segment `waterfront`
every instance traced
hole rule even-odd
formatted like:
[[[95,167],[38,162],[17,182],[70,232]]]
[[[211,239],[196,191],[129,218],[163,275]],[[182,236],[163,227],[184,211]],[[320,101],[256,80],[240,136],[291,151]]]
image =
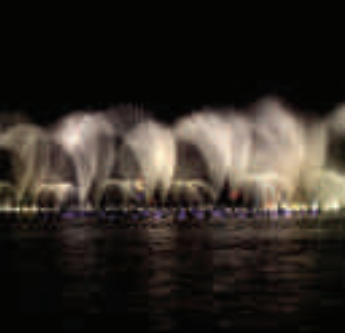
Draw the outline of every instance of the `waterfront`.
[[[311,332],[325,329],[344,314],[345,236],[342,219],[309,221],[303,225],[291,219],[283,219],[266,223],[232,221],[220,224],[199,224],[187,227],[163,224],[146,227],[135,225],[125,227],[107,223],[90,223],[73,221],[56,224],[18,224],[0,229],[0,254],[1,266],[0,302],[4,317],[8,314],[21,318],[23,314],[31,314],[31,321],[38,321],[49,315],[54,315],[63,327],[88,327],[95,314],[109,315],[113,327],[121,328],[124,323],[129,330],[134,325],[145,331],[159,332],[163,331],[196,332],[226,331],[231,330],[276,332],[282,328]]]

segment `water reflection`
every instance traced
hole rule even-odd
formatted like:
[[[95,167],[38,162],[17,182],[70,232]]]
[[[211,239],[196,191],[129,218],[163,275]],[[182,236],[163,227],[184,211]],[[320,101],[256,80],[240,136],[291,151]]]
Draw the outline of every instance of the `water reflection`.
[[[184,331],[187,327],[192,331],[202,328],[206,331],[212,330],[213,307],[212,284],[213,277],[212,244],[212,230],[206,227],[191,227],[187,229],[170,227],[163,229],[154,230],[150,232],[151,259],[150,292],[150,327],[152,331]]]
[[[68,224],[49,230],[41,228],[0,230],[0,259],[2,263],[2,278],[8,282],[0,284],[1,302],[11,313],[60,313],[73,315],[73,321],[66,321],[66,324],[85,323],[88,314],[101,313],[111,314],[117,324],[122,319],[129,329],[132,324],[149,327],[149,331],[183,331],[196,332],[225,331],[233,328],[253,330],[260,329],[275,332],[282,327],[311,331],[321,328],[323,319],[341,317],[343,310],[345,267],[344,244],[345,234],[339,223],[320,228],[303,228],[290,225],[280,229],[273,225],[239,225],[186,227],[165,225],[121,227],[112,225],[88,224]]]
[[[310,279],[311,270],[314,266],[316,253],[309,251],[315,247],[314,239],[310,244],[304,244],[291,236],[287,237],[283,234],[286,230],[277,230],[267,236],[258,230],[256,236],[250,238],[246,237],[246,232],[251,233],[252,230],[245,230],[237,231],[233,230],[231,239],[227,238],[222,233],[215,233],[215,243],[217,247],[213,253],[215,271],[214,288],[214,308],[217,323],[224,328],[232,326],[266,328],[278,328],[286,318],[292,320],[293,316],[285,316],[289,314],[299,315],[304,300],[300,282]],[[226,312],[230,316],[225,316]]]
[[[149,323],[151,330],[162,331],[168,331],[172,329],[173,323],[171,316],[173,308],[173,303],[174,297],[173,293],[174,279],[174,273],[176,269],[176,265],[173,254],[174,252],[174,243],[177,231],[170,227],[164,228],[149,228],[149,259],[150,263],[149,286]]]
[[[82,226],[77,229],[73,227],[62,228],[60,236],[63,244],[61,256],[61,270],[64,276],[64,299],[63,303],[65,311],[69,312],[73,311],[85,313],[111,313],[136,315],[136,319],[146,319],[147,326],[147,300],[149,269],[148,231],[142,228],[113,228],[105,226]]]

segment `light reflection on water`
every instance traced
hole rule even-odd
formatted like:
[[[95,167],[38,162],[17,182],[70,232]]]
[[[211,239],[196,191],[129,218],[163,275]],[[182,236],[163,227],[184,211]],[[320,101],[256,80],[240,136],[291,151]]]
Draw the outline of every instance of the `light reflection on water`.
[[[90,313],[111,313],[115,321],[119,319],[139,323],[153,331],[196,331],[228,330],[232,328],[276,330],[282,326],[312,331],[318,329],[325,318],[338,316],[343,312],[342,301],[344,296],[345,258],[344,254],[345,234],[340,221],[320,228],[298,228],[291,222],[283,228],[275,225],[254,225],[232,224],[220,226],[179,227],[175,226],[135,227],[120,227],[112,225],[90,224],[64,224],[53,229],[36,228],[0,230],[0,257],[2,264],[2,277],[7,282],[0,285],[1,301],[11,313],[56,313],[83,315],[83,324]]]

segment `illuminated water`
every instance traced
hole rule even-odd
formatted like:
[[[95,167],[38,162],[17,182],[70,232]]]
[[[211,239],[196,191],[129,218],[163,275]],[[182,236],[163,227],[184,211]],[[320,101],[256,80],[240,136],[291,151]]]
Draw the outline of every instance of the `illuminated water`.
[[[134,328],[141,332],[153,331],[204,332],[236,330],[247,331],[278,332],[282,328],[311,332],[326,329],[345,314],[343,305],[345,273],[345,236],[343,221],[339,219],[298,225],[292,220],[268,223],[248,224],[233,221],[226,225],[190,227],[161,225],[156,227],[123,227],[107,224],[76,222],[53,227],[25,226],[2,227],[0,231],[0,255],[1,269],[0,300],[3,319],[13,315],[19,319],[12,324],[27,322],[28,327],[49,318],[50,326],[83,328],[105,324],[104,320],[92,314],[108,314],[107,325],[122,332]]]

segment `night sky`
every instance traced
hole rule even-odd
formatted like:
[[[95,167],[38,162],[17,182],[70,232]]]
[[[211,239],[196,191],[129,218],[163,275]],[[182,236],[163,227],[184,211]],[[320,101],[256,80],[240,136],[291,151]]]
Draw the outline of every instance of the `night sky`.
[[[0,112],[8,112],[19,111],[29,116],[35,122],[43,125],[53,123],[64,115],[76,110],[84,110],[88,111],[101,110],[113,106],[130,103],[148,110],[153,116],[159,120],[170,122],[182,115],[205,106],[224,107],[228,106],[245,107],[265,96],[277,96],[282,98],[292,106],[308,114],[325,115],[337,105],[345,101],[345,82],[340,82],[330,76],[326,78],[314,78],[302,79],[298,77],[292,80],[273,80],[259,77],[240,80],[235,79],[212,86],[212,82],[192,84],[197,81],[190,82],[191,89],[189,94],[188,83],[184,83],[181,89],[174,90],[174,86],[167,87],[162,95],[162,90],[157,90],[156,95],[154,90],[147,94],[137,89],[124,88],[119,95],[114,94],[112,99],[102,102],[89,101],[79,102],[0,102]],[[141,94],[135,94],[138,90]]]

